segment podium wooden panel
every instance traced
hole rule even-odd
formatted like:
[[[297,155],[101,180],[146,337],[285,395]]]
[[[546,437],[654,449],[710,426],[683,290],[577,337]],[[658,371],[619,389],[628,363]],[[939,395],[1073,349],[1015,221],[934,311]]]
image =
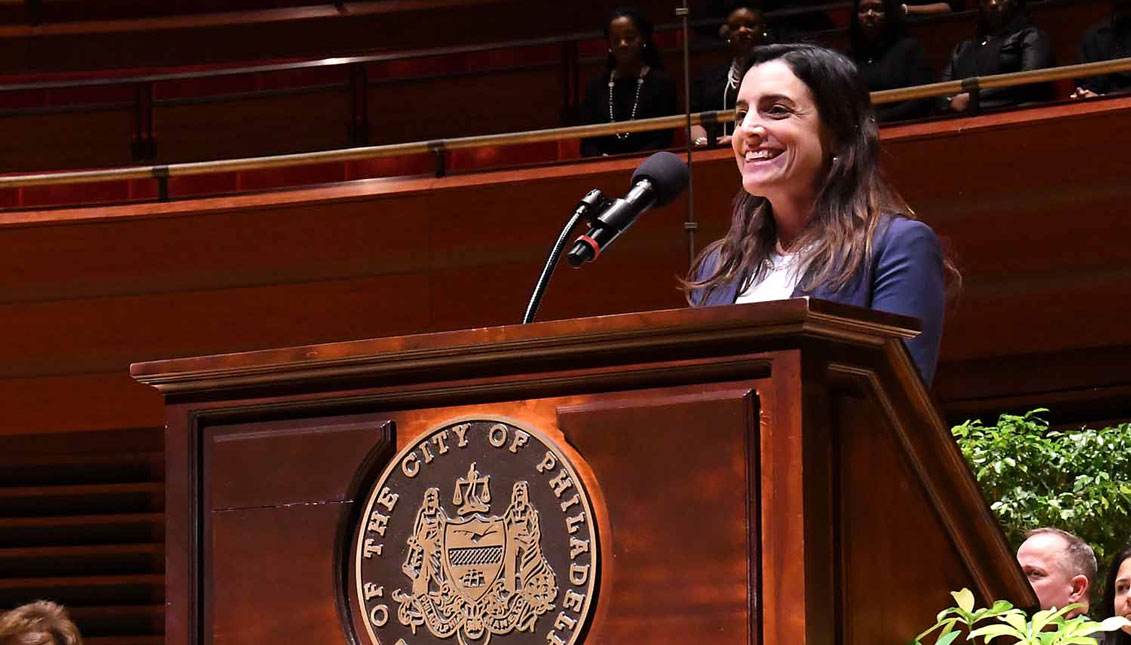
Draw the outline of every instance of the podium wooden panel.
[[[600,581],[586,643],[654,643],[687,642],[823,645],[905,643],[950,601],[947,592],[967,585],[983,598],[1036,603],[955,444],[938,416],[900,339],[915,335],[915,320],[803,298],[756,305],[653,312],[135,364],[132,376],[163,391],[167,406],[167,644],[369,643],[349,577],[357,523],[370,487],[397,451],[453,418],[503,418],[538,430],[577,458],[598,525]]]

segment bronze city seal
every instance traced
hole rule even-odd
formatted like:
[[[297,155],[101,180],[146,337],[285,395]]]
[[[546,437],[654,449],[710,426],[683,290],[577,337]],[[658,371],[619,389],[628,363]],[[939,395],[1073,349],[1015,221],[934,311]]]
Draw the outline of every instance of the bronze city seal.
[[[539,431],[496,420],[464,420],[427,432],[400,452],[386,468],[370,494],[357,530],[354,571],[357,598],[372,645],[415,645],[419,643],[451,643],[484,645],[498,636],[502,645],[532,643],[559,645],[573,644],[583,632],[596,601],[598,556],[595,520],[583,483],[564,453]]]

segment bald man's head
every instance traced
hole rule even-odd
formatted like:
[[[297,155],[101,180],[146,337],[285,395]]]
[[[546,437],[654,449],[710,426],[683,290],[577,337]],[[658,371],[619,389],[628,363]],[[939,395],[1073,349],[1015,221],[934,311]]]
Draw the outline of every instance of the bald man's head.
[[[1069,616],[1087,613],[1089,602],[1088,595],[1096,576],[1097,566],[1094,553],[1089,545],[1071,533],[1052,528],[1041,528],[1030,532],[1018,550],[1017,559],[1037,596],[1042,609],[1061,608],[1071,604],[1082,604],[1084,608],[1070,612]]]

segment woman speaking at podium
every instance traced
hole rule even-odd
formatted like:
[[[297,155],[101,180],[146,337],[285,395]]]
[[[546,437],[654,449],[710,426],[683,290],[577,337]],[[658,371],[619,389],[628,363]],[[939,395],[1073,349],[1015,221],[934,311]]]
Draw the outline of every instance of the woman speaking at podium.
[[[743,74],[736,105],[736,125],[731,143],[743,184],[734,202],[730,228],[725,237],[707,246],[693,264],[685,288],[693,306],[723,305],[807,296],[912,316],[922,321],[922,333],[906,343],[924,381],[929,384],[934,375],[944,316],[945,289],[944,270],[958,274],[944,255],[932,229],[915,219],[913,212],[884,178],[879,165],[879,133],[868,93],[853,64],[839,53],[811,45],[771,45],[755,49]]]

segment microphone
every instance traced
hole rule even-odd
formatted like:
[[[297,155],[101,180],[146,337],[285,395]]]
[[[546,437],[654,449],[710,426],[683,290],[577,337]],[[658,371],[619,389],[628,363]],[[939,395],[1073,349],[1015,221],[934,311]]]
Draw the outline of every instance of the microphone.
[[[689,172],[687,165],[674,154],[665,151],[656,153],[645,160],[633,174],[627,195],[610,203],[595,219],[591,219],[591,228],[586,234],[579,236],[566,257],[569,262],[575,269],[587,262],[592,261],[646,210],[654,206],[659,207],[665,206],[681,194],[688,184]]]

